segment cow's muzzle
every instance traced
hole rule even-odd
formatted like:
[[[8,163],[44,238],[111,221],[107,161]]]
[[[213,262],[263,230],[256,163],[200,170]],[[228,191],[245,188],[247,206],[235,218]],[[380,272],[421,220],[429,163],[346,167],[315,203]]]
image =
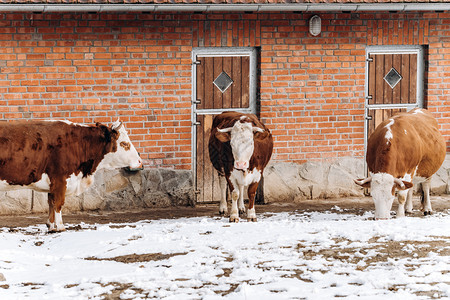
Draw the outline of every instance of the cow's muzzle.
[[[234,166],[235,169],[242,170],[246,170],[248,167],[249,163],[245,161],[235,161]]]
[[[124,167],[125,170],[129,172],[135,172],[140,171],[144,169],[144,167],[142,162],[140,162],[140,163],[137,167],[127,166],[129,167]]]

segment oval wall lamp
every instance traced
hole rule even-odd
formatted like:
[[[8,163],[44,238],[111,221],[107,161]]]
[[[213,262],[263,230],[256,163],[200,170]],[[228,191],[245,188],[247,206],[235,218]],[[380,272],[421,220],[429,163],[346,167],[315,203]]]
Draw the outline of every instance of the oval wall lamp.
[[[314,36],[318,36],[321,32],[321,18],[317,15],[313,15],[309,20],[309,30],[310,34]]]

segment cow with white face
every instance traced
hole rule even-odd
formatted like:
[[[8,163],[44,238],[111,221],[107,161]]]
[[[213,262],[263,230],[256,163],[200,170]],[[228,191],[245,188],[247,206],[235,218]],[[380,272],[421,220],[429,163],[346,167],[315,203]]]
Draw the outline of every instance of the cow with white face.
[[[231,191],[232,203],[230,217],[230,222],[239,222],[239,212],[245,212],[244,199],[244,188],[248,187],[247,191],[249,199],[247,214],[247,219],[251,221],[256,221],[256,215],[254,206],[254,202],[257,188],[262,176],[265,167],[269,161],[273,150],[273,141],[269,130],[252,114],[245,114],[234,112],[224,112],[214,118],[209,141],[209,149],[210,159],[213,165],[219,174],[221,190],[221,199],[219,208],[219,212],[224,215],[227,211],[226,194],[227,183]]]
[[[93,182],[95,172],[100,169],[110,169],[127,167],[136,170],[142,168],[142,162],[125,129],[121,122],[117,121],[109,127],[99,123],[89,126],[63,121],[22,121],[0,122],[0,190],[29,189],[48,193],[49,215],[47,224],[50,232],[61,231],[65,230],[62,218],[62,208],[66,195],[77,195],[86,190]]]
[[[425,215],[431,214],[432,210],[430,199],[430,184],[432,175],[439,169],[445,159],[446,151],[445,141],[438,129],[438,124],[429,112],[424,109],[416,109],[410,112],[398,114],[382,122],[369,137],[367,148],[366,160],[369,171],[369,178],[354,180],[357,185],[371,188],[371,193],[375,206],[375,219],[390,219],[390,212],[396,193],[398,197],[398,206],[397,217],[404,217],[406,212],[412,212],[412,189],[413,183],[422,183],[422,209]]]

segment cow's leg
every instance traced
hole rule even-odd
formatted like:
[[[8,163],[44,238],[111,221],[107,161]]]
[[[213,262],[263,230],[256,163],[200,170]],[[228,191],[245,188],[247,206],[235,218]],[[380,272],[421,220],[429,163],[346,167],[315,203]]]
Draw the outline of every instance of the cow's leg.
[[[239,217],[237,203],[239,196],[239,192],[238,188],[234,188],[231,194],[232,201],[231,206],[230,218],[229,221],[232,222],[239,222]]]
[[[65,179],[60,179],[58,180],[54,180],[50,188],[51,192],[49,194],[49,209],[53,208],[52,209],[53,213],[49,210],[49,216],[52,215],[49,219],[49,232],[57,232],[64,231],[65,229],[62,219],[62,212],[61,210],[65,200],[66,184]],[[50,201],[52,203],[50,206]]]
[[[421,200],[422,202],[422,209],[424,213],[424,215],[431,215],[432,211],[431,203],[430,198],[431,178],[431,177],[422,182],[422,194],[423,196]]]
[[[258,187],[258,182],[254,183],[251,183],[248,188],[248,193],[249,201],[247,215],[247,220],[250,221],[256,222],[257,221],[254,204],[255,202],[256,191]]]
[[[406,198],[405,212],[408,213],[413,213],[413,200],[412,202],[413,196],[413,190],[411,187],[409,190],[408,188],[407,200]]]
[[[229,180],[230,188],[232,192],[231,193],[231,209],[229,221],[232,222],[239,222],[239,217],[237,201],[238,201],[240,195],[239,190],[241,189],[239,184],[235,178],[232,176]]]
[[[48,212],[49,214],[47,222],[47,226],[49,231],[54,231],[54,222],[55,218],[54,203],[54,196],[52,193],[48,193],[48,200],[49,210]]]
[[[227,193],[227,181],[225,177],[226,176],[223,176],[219,175],[219,183],[221,191],[221,197],[220,201],[219,210],[220,215],[222,215],[226,214],[228,210],[227,207],[227,203],[226,199]]]
[[[241,214],[245,213],[244,196],[244,190],[245,186],[244,185],[240,185],[239,188],[239,200],[238,205],[239,213]]]
[[[409,190],[401,190],[397,192],[398,196],[398,203],[397,218],[400,217],[405,217],[405,203],[407,199],[408,191]]]

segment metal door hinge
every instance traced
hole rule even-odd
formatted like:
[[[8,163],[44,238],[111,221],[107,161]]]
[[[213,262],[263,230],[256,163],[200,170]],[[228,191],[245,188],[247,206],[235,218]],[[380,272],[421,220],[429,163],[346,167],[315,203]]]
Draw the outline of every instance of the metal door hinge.
[[[372,120],[372,116],[368,115],[364,118],[367,120]]]
[[[373,62],[373,58],[369,57],[365,60],[368,62]]]
[[[196,99],[198,100],[193,100],[192,103],[195,104],[201,104],[201,100]]]
[[[369,100],[373,98],[370,94],[369,96],[365,97],[365,98]]]
[[[201,61],[193,61],[192,64],[197,65],[201,64]]]
[[[198,190],[194,190],[195,195],[196,194],[200,194],[201,192],[201,191],[197,189]]]
[[[192,126],[200,126],[201,124],[201,122],[197,121],[198,122],[194,122],[193,121]]]

